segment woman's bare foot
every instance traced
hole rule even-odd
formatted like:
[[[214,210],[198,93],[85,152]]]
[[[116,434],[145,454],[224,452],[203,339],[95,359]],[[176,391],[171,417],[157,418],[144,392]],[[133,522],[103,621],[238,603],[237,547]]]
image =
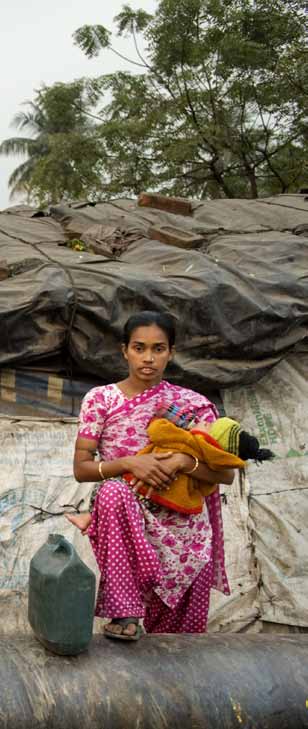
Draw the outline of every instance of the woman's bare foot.
[[[138,618],[115,618],[104,626],[104,630],[105,636],[110,637],[118,638],[123,640],[137,640],[140,638],[142,631]]]
[[[91,522],[91,514],[92,513],[89,512],[85,513],[76,515],[67,513],[65,515],[66,519],[69,521],[81,531],[83,535],[85,535],[89,526]]]

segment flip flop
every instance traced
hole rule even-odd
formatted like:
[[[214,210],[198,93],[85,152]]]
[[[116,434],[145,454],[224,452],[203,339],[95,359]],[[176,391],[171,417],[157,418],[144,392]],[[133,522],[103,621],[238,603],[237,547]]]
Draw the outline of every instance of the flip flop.
[[[139,623],[139,618],[130,617],[128,618],[115,618],[110,622],[113,624],[117,624],[124,628],[131,624],[136,624],[136,631],[134,635],[127,635],[119,634],[112,632],[107,629],[110,623],[104,626],[104,636],[108,638],[115,639],[130,641],[138,641],[140,638],[143,632],[141,625]]]

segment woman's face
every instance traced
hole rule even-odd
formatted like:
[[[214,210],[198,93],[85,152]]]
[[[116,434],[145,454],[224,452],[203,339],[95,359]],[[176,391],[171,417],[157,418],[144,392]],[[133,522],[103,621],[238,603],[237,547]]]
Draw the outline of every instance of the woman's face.
[[[168,363],[172,357],[174,347],[170,349],[167,334],[155,324],[147,326],[143,326],[137,327],[132,333],[128,346],[123,345],[123,354],[128,363],[130,376],[149,384],[159,382]]]

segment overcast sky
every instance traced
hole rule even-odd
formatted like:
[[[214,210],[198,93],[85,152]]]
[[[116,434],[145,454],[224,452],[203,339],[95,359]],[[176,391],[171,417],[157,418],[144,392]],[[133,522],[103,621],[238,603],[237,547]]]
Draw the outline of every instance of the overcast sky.
[[[77,48],[73,45],[72,33],[83,24],[102,24],[112,29],[112,19],[121,9],[125,1],[135,8],[141,7],[148,12],[154,12],[156,0],[104,0],[77,0],[73,3],[69,0],[53,0],[49,2],[41,0],[5,0],[1,9],[0,56],[1,113],[0,118],[0,140],[16,135],[16,131],[9,125],[16,112],[22,109],[22,102],[33,99],[35,91],[43,83],[49,85],[58,81],[65,82],[84,76],[94,76],[118,70],[133,70],[133,68],[110,52],[104,50],[98,58],[90,60]],[[7,182],[10,174],[22,158],[7,158],[0,155],[0,209],[16,202],[10,202]],[[131,42],[127,39],[117,39],[116,44],[119,49],[134,57]]]

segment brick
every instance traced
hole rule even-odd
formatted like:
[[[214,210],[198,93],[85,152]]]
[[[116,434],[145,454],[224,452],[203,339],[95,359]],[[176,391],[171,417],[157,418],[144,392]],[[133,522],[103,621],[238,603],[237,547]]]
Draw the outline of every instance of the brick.
[[[140,193],[138,200],[138,205],[141,207],[149,207],[158,209],[170,213],[187,216],[192,216],[192,203],[189,201],[182,198],[172,197],[149,193]]]
[[[168,226],[153,226],[148,229],[148,234],[149,238],[174,246],[187,249],[196,248],[204,242],[204,237],[187,231],[180,228]]]

